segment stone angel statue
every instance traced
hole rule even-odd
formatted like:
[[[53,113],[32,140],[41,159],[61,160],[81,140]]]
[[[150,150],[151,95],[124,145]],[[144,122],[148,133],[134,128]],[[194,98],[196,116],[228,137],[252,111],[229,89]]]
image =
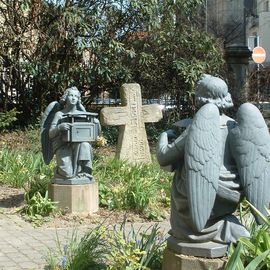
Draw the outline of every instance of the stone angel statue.
[[[232,100],[226,83],[219,78],[205,74],[198,84],[195,95],[197,102],[201,107],[183,133],[178,138],[172,130],[164,132],[160,135],[157,147],[157,157],[161,166],[169,166],[175,173],[171,193],[171,236],[183,242],[195,242],[204,243],[210,241],[225,244],[237,241],[240,236],[250,236],[246,229],[233,214],[242,198],[245,197],[262,212],[266,214],[265,207],[269,208],[270,196],[270,138],[266,124],[259,110],[253,105],[248,103],[241,105],[238,111],[236,121],[223,113],[226,109],[233,106]]]
[[[50,163],[54,155],[56,156],[56,162],[55,175],[52,182],[60,184],[84,184],[92,181],[92,161],[93,157],[92,152],[91,142],[95,141],[101,130],[98,118],[95,118],[97,114],[87,112],[81,102],[81,97],[80,93],[76,87],[72,87],[65,90],[65,91],[59,102],[55,101],[50,103],[46,109],[41,124],[41,138],[43,158],[46,164]]]

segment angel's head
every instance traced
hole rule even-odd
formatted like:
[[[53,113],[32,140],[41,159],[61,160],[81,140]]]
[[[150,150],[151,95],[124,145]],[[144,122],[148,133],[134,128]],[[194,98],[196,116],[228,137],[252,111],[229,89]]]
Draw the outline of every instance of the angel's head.
[[[232,107],[233,105],[232,99],[230,94],[228,91],[228,87],[225,81],[217,77],[212,76],[207,74],[204,74],[201,80],[198,82],[195,94],[196,101],[199,106],[201,106],[207,103],[211,103],[215,104],[218,108],[222,109],[226,109]]]
[[[78,89],[76,88],[78,87],[72,86],[74,87],[67,88],[64,93],[60,99],[60,103],[64,105],[66,104],[68,99],[72,99],[70,98],[73,97],[73,100],[76,101],[76,105],[77,104],[81,103],[81,95]]]

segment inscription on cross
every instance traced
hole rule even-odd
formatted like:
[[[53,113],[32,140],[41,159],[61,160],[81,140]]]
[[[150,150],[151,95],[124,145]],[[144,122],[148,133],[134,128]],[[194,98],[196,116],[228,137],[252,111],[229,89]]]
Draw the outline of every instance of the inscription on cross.
[[[151,162],[151,157],[145,129],[145,123],[156,122],[162,118],[162,112],[159,104],[143,105],[142,106],[141,89],[139,84],[134,83],[132,84],[124,84],[120,90],[120,94],[122,107],[116,107],[112,108],[106,107],[101,110],[100,118],[102,124],[107,125],[119,126],[119,131],[116,156],[121,159],[126,160],[132,163],[145,162]]]

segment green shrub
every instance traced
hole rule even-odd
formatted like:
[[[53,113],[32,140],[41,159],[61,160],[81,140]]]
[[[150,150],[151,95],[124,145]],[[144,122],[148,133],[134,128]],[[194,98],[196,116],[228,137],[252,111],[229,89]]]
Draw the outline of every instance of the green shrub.
[[[239,239],[236,248],[232,245],[230,246],[229,255],[229,259],[226,265],[225,270],[243,270],[251,270],[258,269],[265,270],[270,269],[270,218],[265,216],[261,213],[252,205],[247,201],[245,201],[244,204],[249,206],[249,211],[250,209],[259,216],[264,223],[263,225],[257,225],[254,221],[249,225],[250,229],[250,238],[242,237]],[[270,216],[270,212],[268,211],[268,212]]]
[[[117,143],[118,135],[118,127],[112,126],[104,126],[106,127],[102,127],[102,133],[104,137],[107,141],[108,144],[111,145],[115,145]]]
[[[19,114],[19,113],[16,109],[12,109],[12,110],[4,112],[0,112],[0,130],[3,130],[11,126],[17,119],[17,114]]]
[[[151,164],[145,164],[131,165],[127,162],[116,159],[100,157],[95,163],[95,176],[99,183],[100,205],[106,206],[110,209],[127,209],[134,210],[139,213],[143,213],[153,217],[157,216],[158,211],[156,210],[161,206],[168,206],[170,191],[170,187],[171,175],[160,170],[160,169],[156,161]]]

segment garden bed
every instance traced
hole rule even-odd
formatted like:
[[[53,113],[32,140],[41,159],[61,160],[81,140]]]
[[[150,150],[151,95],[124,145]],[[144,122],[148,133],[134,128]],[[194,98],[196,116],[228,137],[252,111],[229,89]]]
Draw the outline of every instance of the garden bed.
[[[46,218],[41,222],[32,217],[29,220],[25,214],[25,219],[34,222],[35,225],[50,227],[61,227],[74,226],[74,224],[88,224],[105,222],[108,223],[120,223],[124,220],[132,222],[147,222],[168,219],[169,207],[169,190],[170,182],[160,170],[155,160],[153,164],[149,165],[132,166],[128,164],[113,159],[116,150],[114,145],[104,147],[94,147],[94,175],[99,184],[100,206],[99,211],[95,214],[91,216],[78,216],[65,213],[55,213]],[[39,139],[39,129],[30,129],[25,131],[19,130],[7,133],[0,133],[1,148],[0,153],[0,211],[9,214],[21,215],[21,210],[27,205],[27,201],[24,194],[28,193],[30,199],[37,192],[44,196],[49,182],[53,175],[54,162],[47,167],[42,160]]]

